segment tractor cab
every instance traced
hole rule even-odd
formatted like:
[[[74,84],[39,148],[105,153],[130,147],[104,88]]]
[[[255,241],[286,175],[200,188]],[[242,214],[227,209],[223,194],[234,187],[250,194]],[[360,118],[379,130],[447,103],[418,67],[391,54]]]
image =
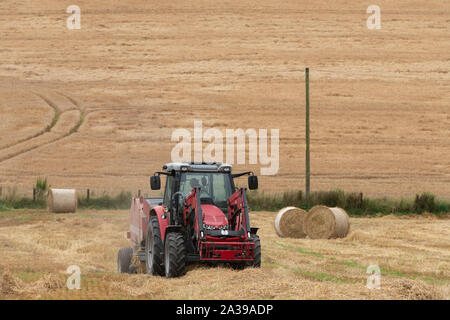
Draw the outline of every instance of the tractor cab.
[[[234,182],[234,178],[249,174],[249,189],[255,189],[258,187],[257,178],[252,172],[245,172],[234,175],[232,173],[232,166],[218,162],[188,162],[184,163],[170,163],[163,165],[163,172],[157,172],[151,179],[151,183],[152,189],[159,189],[161,184],[159,175],[166,175],[166,181],[163,200],[163,207],[175,217],[182,214],[183,208],[186,199],[194,189],[199,188],[199,192],[197,196],[200,200],[200,204],[204,212],[203,222],[205,229],[227,229],[231,218],[228,203],[229,199],[236,190]]]
[[[234,187],[233,180],[229,173],[221,172],[198,172],[192,171],[190,172],[180,172],[180,182],[178,191],[182,193],[179,199],[179,203],[182,203],[182,200],[186,198],[193,189],[197,187],[200,188],[200,200],[201,204],[209,205],[213,205],[221,209],[224,214],[227,212],[227,200],[234,191]]]

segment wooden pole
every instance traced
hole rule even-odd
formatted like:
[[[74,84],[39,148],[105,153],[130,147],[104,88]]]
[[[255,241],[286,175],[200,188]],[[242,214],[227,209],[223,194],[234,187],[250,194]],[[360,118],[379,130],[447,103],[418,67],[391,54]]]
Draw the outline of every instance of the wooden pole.
[[[305,75],[306,97],[306,118],[305,116],[306,122],[306,173],[305,180],[306,178],[305,185],[306,197],[309,198],[310,194],[310,124],[309,101],[309,68],[305,68]]]
[[[363,206],[363,193],[361,192],[359,196],[359,207],[362,208]]]
[[[37,201],[36,200],[36,188],[33,188],[33,202]]]
[[[87,202],[89,202],[90,198],[90,189],[87,189],[87,198],[86,196]]]

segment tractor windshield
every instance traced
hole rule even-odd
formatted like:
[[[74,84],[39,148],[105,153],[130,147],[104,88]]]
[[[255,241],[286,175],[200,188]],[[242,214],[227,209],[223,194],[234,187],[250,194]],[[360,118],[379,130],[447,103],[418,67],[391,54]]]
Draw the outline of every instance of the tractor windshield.
[[[227,209],[227,199],[233,194],[230,180],[230,176],[228,173],[194,172],[186,172],[181,175],[180,184],[180,191],[185,195],[189,194],[194,187],[201,187],[200,198],[202,200],[210,200],[215,205],[225,212]]]

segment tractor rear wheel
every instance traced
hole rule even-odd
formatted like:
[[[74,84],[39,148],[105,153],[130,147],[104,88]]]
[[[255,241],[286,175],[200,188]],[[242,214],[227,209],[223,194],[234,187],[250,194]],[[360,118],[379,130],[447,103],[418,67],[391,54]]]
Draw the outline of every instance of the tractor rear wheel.
[[[117,262],[118,268],[118,273],[130,273],[130,267],[133,253],[133,249],[129,247],[124,247],[126,248],[120,248],[118,252],[118,258]]]
[[[185,274],[186,256],[186,251],[183,234],[176,232],[172,232],[166,235],[165,244],[164,256],[165,264],[165,276],[168,278],[178,277]]]
[[[163,246],[158,219],[156,216],[151,216],[147,228],[145,243],[146,270],[146,274],[159,275],[164,275],[163,260]]]

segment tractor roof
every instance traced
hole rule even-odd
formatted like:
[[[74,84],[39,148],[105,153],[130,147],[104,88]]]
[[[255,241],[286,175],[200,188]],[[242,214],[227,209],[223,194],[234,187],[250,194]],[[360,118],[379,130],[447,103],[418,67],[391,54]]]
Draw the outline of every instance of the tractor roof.
[[[174,171],[205,172],[205,171],[212,172],[232,172],[232,166],[227,164],[223,164],[220,162],[175,162],[173,163],[168,163],[163,166],[163,170],[170,172],[170,171]]]

